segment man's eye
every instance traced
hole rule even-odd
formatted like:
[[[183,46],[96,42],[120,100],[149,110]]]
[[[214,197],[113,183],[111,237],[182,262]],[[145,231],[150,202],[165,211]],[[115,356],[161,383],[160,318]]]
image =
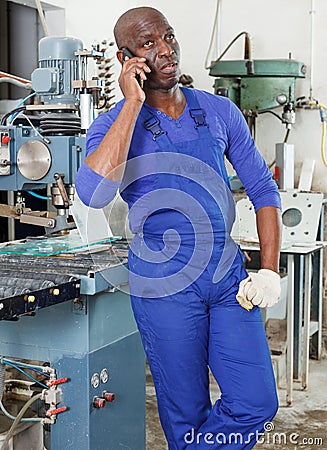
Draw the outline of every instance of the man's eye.
[[[151,46],[152,42],[153,41],[146,41],[143,45],[143,47],[147,47]]]
[[[172,33],[170,34],[168,34],[166,38],[169,40],[174,40],[175,39],[175,35]]]

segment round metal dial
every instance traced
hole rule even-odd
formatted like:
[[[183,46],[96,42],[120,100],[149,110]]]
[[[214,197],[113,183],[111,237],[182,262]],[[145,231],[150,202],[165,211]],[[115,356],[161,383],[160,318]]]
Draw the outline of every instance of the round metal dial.
[[[48,172],[50,168],[51,164],[51,154],[47,146],[43,142],[35,140],[29,140],[22,145],[19,150],[17,156],[17,165],[19,170],[24,177],[30,180],[36,181],[42,179]]]

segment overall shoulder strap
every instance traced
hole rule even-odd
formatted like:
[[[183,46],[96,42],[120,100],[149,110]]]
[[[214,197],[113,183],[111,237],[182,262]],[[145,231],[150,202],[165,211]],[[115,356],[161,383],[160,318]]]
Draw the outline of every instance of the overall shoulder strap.
[[[157,143],[161,149],[166,149],[167,145],[171,145],[171,142],[168,136],[166,131],[162,129],[159,119],[152,113],[143,105],[140,114],[144,128],[148,131],[152,133],[153,137],[153,140],[157,142]]]
[[[201,108],[197,98],[195,92],[192,88],[182,88],[183,93],[186,99],[192,119],[195,121],[195,127],[200,135],[209,135],[209,126],[206,122],[205,118],[206,114],[205,109]]]
[[[197,130],[200,136],[206,136],[210,135],[209,126],[206,122],[205,118],[206,114],[205,110],[201,108],[197,98],[194,90],[190,88],[182,88],[182,90],[186,99],[190,114],[195,123],[195,127]],[[144,128],[152,133],[154,142],[155,140],[161,149],[167,148],[167,145],[171,145],[171,142],[168,136],[166,131],[162,129],[159,119],[143,105],[140,114]]]

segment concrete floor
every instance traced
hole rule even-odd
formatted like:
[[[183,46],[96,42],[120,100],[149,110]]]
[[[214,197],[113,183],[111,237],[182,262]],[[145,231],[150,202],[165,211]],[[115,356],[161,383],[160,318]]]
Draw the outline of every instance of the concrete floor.
[[[308,450],[321,449],[327,449],[327,359],[323,359],[319,361],[310,360],[309,385],[307,391],[301,391],[299,383],[295,382],[294,386],[293,407],[285,407],[286,391],[280,388],[278,392],[280,400],[280,408],[273,422],[273,430],[267,432],[264,438],[265,442],[256,444],[255,448],[259,450],[276,450],[291,449],[295,450],[304,449]],[[149,371],[147,373],[147,450],[167,450],[167,445],[160,424],[157,412],[156,398],[151,375]],[[211,393],[213,401],[219,396],[219,390],[213,381]],[[208,450],[212,447],[208,445]]]

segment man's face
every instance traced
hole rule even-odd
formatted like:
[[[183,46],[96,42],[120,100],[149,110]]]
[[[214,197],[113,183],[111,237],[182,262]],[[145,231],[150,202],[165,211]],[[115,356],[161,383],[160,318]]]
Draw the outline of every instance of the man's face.
[[[180,49],[172,28],[161,14],[150,12],[131,25],[129,29],[130,34],[129,43],[129,48],[136,56],[145,57],[147,65],[150,67],[151,71],[147,76],[146,87],[152,89],[170,89],[178,83],[180,72],[179,67]]]

